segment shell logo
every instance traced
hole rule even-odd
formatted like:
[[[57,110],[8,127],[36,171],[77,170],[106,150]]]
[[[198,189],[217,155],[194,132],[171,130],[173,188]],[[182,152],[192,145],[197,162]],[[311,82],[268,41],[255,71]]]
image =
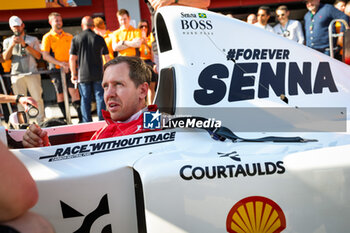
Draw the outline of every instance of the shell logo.
[[[243,199],[237,202],[231,209],[227,217],[226,224],[227,232],[232,233],[278,233],[282,231],[286,228],[286,221],[285,216],[281,208],[273,201],[265,197],[259,196],[252,196]]]

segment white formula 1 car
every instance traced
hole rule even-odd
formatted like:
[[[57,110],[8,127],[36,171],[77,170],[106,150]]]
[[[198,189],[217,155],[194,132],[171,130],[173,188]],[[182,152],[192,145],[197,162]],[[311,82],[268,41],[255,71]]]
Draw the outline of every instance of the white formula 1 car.
[[[350,230],[350,134],[346,124],[350,102],[350,67],[325,55],[297,43],[243,22],[207,11],[184,7],[163,7],[157,13],[155,20],[160,62],[160,81],[155,102],[163,112],[179,117],[188,115],[207,119],[210,133],[202,129],[190,128],[198,126],[196,120],[187,121],[185,117],[168,125],[162,130],[128,136],[89,141],[91,134],[102,126],[103,122],[48,128],[52,146],[32,149],[12,149],[13,153],[22,160],[36,181],[39,189],[39,203],[31,210],[44,216],[51,222],[58,233],[154,233],[253,232],[342,233]],[[8,135],[20,142],[23,130],[8,130]],[[152,126],[152,120],[144,124]]]

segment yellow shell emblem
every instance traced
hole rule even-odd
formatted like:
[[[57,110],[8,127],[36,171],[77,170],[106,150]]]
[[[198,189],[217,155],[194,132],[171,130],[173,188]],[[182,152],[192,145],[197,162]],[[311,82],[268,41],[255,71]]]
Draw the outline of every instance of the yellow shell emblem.
[[[273,201],[267,198],[260,196],[252,196],[243,199],[236,203],[231,209],[227,217],[226,224],[227,232],[232,233],[278,233],[282,231],[286,228],[286,221],[285,216],[281,208]]]

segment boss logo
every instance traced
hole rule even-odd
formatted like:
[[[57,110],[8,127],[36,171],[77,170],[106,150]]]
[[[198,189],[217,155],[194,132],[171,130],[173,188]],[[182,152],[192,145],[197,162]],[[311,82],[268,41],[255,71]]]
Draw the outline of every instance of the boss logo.
[[[197,20],[193,19],[191,20],[187,20],[183,19],[182,21],[181,19],[181,25],[183,30],[189,30],[187,29],[198,30],[196,29],[205,30],[212,30],[213,28],[213,26],[211,20]]]

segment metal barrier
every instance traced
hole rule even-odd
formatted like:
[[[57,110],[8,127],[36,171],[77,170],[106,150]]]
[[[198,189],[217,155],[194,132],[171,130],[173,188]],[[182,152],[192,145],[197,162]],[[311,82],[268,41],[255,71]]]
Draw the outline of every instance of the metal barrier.
[[[68,124],[71,124],[71,118],[69,106],[69,102],[67,88],[65,72],[63,68],[60,68],[61,79],[63,90],[64,102],[66,114],[66,120]]]
[[[68,124],[71,124],[71,116],[69,107],[69,103],[67,87],[64,69],[62,68],[61,67],[60,72],[63,90],[64,102],[66,113],[66,120]],[[53,72],[54,71],[44,70],[42,71],[32,72],[17,74],[7,74],[0,76],[0,83],[4,91],[4,95],[5,93],[7,96],[7,92],[2,77],[6,77],[17,76],[19,75],[24,76],[36,74],[52,74]],[[7,103],[8,106],[10,114],[13,112],[12,107],[10,103]]]
[[[345,28],[348,29],[349,29],[349,25],[348,24],[345,20],[341,19],[335,19],[331,21],[328,27],[329,41],[330,56],[333,58],[334,58],[334,51],[333,38],[335,38],[345,35],[342,33],[333,33],[333,28],[334,24],[338,21],[344,24]]]

